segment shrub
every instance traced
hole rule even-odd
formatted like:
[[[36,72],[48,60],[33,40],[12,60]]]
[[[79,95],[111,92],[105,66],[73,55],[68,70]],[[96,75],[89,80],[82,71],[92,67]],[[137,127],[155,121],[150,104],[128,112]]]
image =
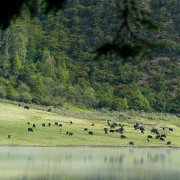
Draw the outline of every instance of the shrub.
[[[19,98],[21,102],[22,101],[26,103],[30,103],[32,101],[32,97],[29,93],[25,92],[23,93],[21,93]]]

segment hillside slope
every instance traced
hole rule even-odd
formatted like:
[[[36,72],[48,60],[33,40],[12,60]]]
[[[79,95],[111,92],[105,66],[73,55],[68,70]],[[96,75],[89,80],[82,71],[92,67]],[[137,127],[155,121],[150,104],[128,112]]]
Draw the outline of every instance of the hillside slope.
[[[134,145],[138,147],[146,146],[151,147],[166,146],[167,141],[172,141],[170,147],[180,147],[180,128],[179,123],[180,119],[174,116],[166,114],[164,120],[162,120],[162,115],[157,115],[157,119],[148,119],[141,116],[135,115],[130,118],[126,119],[113,121],[109,121],[111,125],[114,122],[115,123],[124,125],[124,134],[127,138],[125,139],[120,138],[121,134],[118,132],[111,133],[109,129],[114,130],[108,126],[107,120],[96,119],[85,119],[69,117],[54,113],[50,113],[45,111],[33,109],[28,110],[20,106],[4,103],[0,103],[0,145],[16,145],[51,146],[80,146],[78,145],[87,146],[128,146],[130,141],[134,142]],[[165,141],[161,141],[155,138],[156,135],[150,132],[153,127],[158,129],[159,132],[166,135]],[[144,134],[140,133],[140,130],[134,130],[133,126],[136,121],[145,128]],[[148,135],[152,135],[154,139],[149,139],[149,142],[146,141]],[[104,128],[108,128],[108,134],[104,134]],[[55,121],[56,122],[63,125],[60,127],[55,125]],[[27,128],[32,128],[33,132],[29,132]],[[89,131],[93,131],[93,135],[89,135]],[[169,131],[168,128],[173,128],[173,132]],[[35,129],[31,126],[35,123]],[[73,133],[72,136],[66,133]],[[45,127],[41,125],[45,122]],[[163,126],[166,130],[161,130]],[[84,131],[85,127],[89,130]],[[49,127],[48,123],[52,123]],[[124,111],[124,116],[127,115]],[[119,129],[119,126],[114,129]],[[72,121],[72,124],[69,122]],[[91,124],[94,123],[94,126]],[[10,138],[7,136],[10,135]],[[82,115],[83,118],[83,112]]]
[[[122,64],[122,59],[116,56],[95,58],[95,49],[112,38],[118,27],[118,22],[112,18],[116,13],[116,8],[114,2],[109,0],[105,1],[92,0],[88,3],[87,0],[79,0],[77,1],[70,1],[64,11],[59,11],[55,17],[51,14],[41,16],[31,19],[26,9],[22,13],[22,17],[15,22],[4,32],[0,31],[0,96],[1,98],[30,103],[35,103],[45,105],[63,106],[67,102],[83,107],[89,107],[97,109],[106,108],[113,110],[132,109],[137,110],[166,112],[173,113],[180,113],[180,83],[179,78],[180,74],[179,57],[180,48],[179,43],[179,19],[178,2],[172,1],[150,1],[151,16],[158,22],[159,27],[158,31],[150,34],[144,33],[145,38],[151,36],[158,40],[163,40],[169,43],[168,48],[148,57],[138,57],[125,64]]]

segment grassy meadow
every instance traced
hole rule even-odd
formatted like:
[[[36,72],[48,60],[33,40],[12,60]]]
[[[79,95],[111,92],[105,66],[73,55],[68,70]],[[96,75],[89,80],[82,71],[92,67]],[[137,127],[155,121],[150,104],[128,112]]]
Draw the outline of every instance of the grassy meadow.
[[[75,113],[74,118],[72,112],[70,113],[69,107],[67,112],[61,110],[61,113],[57,113],[55,110],[52,112],[48,112],[44,110],[30,108],[30,110],[24,109],[23,106],[19,106],[15,104],[12,104],[0,102],[0,145],[19,145],[42,146],[112,146],[129,146],[129,142],[133,141],[136,147],[141,147],[145,146],[152,147],[158,147],[163,146],[167,147],[167,141],[171,141],[172,143],[170,147],[180,147],[180,118],[172,115],[167,114],[163,115],[153,115],[154,118],[152,118],[152,114],[141,113],[123,112],[117,116],[117,112],[115,113],[114,118],[114,122],[124,124],[124,134],[128,139],[121,139],[119,133],[112,133],[104,134],[104,127],[110,128],[107,125],[107,120],[113,120],[113,114],[109,115],[103,112],[99,113],[100,112],[95,113],[90,111],[91,110],[72,109]],[[165,141],[156,140],[155,135],[150,132],[152,127],[158,128],[160,133],[166,134],[167,138],[165,138]],[[133,125],[136,121],[146,128],[144,134],[141,134],[139,130],[134,130]],[[36,125],[33,132],[28,132],[28,128],[32,127],[32,123]],[[152,135],[154,139],[150,140],[150,142],[146,142],[147,135]],[[90,135],[84,131],[84,128],[88,128],[88,130],[93,132],[94,135]],[[61,123],[63,127],[59,127],[54,125],[55,122]],[[66,134],[67,130],[69,132],[73,132],[73,137]],[[171,133],[167,128],[172,127],[175,130]],[[46,123],[46,127],[42,127],[42,123]],[[71,120],[74,124],[69,124]],[[48,123],[52,123],[49,128]],[[162,127],[166,127],[163,132]],[[96,125],[91,126],[92,122]],[[11,138],[8,138],[8,135],[11,135]],[[82,118],[80,117],[82,113]],[[30,125],[27,124],[28,121]]]

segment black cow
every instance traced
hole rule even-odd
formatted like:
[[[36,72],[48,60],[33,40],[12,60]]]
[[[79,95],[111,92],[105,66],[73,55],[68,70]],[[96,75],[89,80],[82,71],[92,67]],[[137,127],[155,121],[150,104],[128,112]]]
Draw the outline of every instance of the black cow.
[[[74,134],[71,132],[69,132],[69,136],[72,136]]]
[[[91,131],[89,131],[89,135],[93,135],[93,132]]]
[[[30,125],[30,122],[27,122],[28,125]]]
[[[129,145],[134,145],[134,142],[129,142]]]
[[[140,128],[139,126],[140,131],[145,131],[145,128],[141,126]]]
[[[68,130],[66,133],[67,134],[69,134]]]
[[[12,138],[11,137],[11,135],[8,135],[8,139]]]
[[[135,130],[139,129],[139,123],[136,123],[134,126],[134,128]]]
[[[62,124],[57,125],[60,127],[62,127]]]
[[[161,137],[166,138],[166,135],[164,134],[162,134]]]
[[[25,109],[29,110],[30,109],[29,106],[24,106],[24,110]]]
[[[33,129],[32,128],[28,128],[28,132],[33,132]]]
[[[34,124],[31,126],[34,128],[37,126]]]
[[[48,123],[48,126],[51,126],[51,123]]]
[[[144,134],[144,131],[141,131],[142,134]]]
[[[42,123],[42,126],[45,127],[45,123]]]
[[[114,128],[114,130],[116,126],[114,124],[114,123],[110,125],[110,128]]]
[[[72,120],[71,122],[70,120],[70,124],[73,124]]]
[[[169,128],[169,131],[173,131],[173,128]]]
[[[159,131],[156,131],[156,134],[159,135],[160,134]]]
[[[160,137],[161,142],[162,141],[164,141],[166,140],[162,137]]]
[[[134,128],[135,130],[139,129],[139,128],[135,123]]]
[[[154,138],[150,135],[148,135],[147,138],[152,139]]]
[[[158,134],[157,136],[156,134],[156,139],[160,139],[161,136]]]
[[[84,131],[88,131],[88,128],[84,128]]]
[[[121,135],[120,138],[125,139],[126,139],[126,136],[125,135]]]
[[[171,145],[171,141],[169,141],[168,140],[167,145]]]
[[[157,135],[158,130],[156,128],[152,128],[151,131],[152,133],[156,133]]]
[[[113,133],[116,131],[111,129],[110,128],[110,132]]]
[[[58,122],[55,122],[55,125],[58,126]]]

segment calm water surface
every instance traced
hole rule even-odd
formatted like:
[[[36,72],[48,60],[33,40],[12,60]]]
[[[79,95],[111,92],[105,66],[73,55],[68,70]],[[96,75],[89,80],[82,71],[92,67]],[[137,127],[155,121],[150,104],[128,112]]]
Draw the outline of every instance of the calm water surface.
[[[122,180],[127,180],[131,179],[144,180],[148,179],[157,180],[180,180],[180,149],[162,149],[140,148],[101,148],[79,147],[0,147],[0,180],[30,180],[65,180],[63,179],[72,180]]]

